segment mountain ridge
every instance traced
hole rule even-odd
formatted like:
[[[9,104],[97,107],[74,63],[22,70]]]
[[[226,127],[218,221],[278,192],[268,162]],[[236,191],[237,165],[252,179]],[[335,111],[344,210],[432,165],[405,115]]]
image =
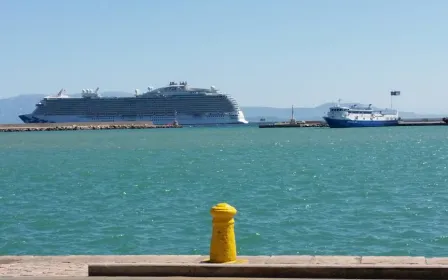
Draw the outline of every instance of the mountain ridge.
[[[48,95],[38,94],[23,94],[12,97],[0,99],[0,123],[5,124],[23,123],[18,117],[18,115],[31,113],[35,108],[35,104]],[[265,106],[241,106],[246,119],[250,122],[258,122],[261,118],[265,118],[268,121],[284,121],[291,118],[291,108],[280,108]],[[321,120],[331,106],[335,106],[333,102],[328,102],[315,107],[294,107],[294,111],[295,119],[300,120]],[[431,114],[420,114],[412,112],[403,112],[399,111],[401,118],[439,118],[445,115]],[[102,96],[114,96],[118,97],[133,96],[132,93],[116,91],[109,91],[101,93]],[[351,105],[356,104],[365,106],[366,105],[354,102],[352,103],[344,103],[340,105]],[[81,97],[80,93],[69,95],[75,97]],[[373,106],[372,107],[379,110],[384,109]]]

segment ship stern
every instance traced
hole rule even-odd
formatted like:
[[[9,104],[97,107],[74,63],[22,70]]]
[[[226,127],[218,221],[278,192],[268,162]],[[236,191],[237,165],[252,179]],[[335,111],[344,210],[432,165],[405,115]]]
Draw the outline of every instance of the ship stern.
[[[238,122],[242,124],[248,124],[248,122],[245,118],[244,114],[240,109],[238,112]]]

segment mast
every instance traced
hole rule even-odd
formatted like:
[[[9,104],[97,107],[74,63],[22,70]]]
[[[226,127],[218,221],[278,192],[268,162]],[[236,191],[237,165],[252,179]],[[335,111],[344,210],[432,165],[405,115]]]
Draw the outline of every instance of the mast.
[[[391,91],[390,94],[390,108],[393,109],[393,97],[396,96],[400,96],[401,92],[399,91]]]
[[[64,91],[64,88],[63,88],[58,92],[57,97],[60,97]]]

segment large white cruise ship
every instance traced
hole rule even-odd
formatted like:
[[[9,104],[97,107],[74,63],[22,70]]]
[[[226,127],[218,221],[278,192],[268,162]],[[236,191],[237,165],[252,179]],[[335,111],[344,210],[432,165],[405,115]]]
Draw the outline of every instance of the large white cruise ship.
[[[192,88],[185,82],[170,82],[168,86],[157,88],[148,87],[148,91],[142,94],[135,90],[135,97],[103,97],[98,94],[99,87],[94,91],[89,89],[83,90],[81,97],[66,96],[64,88],[55,96],[49,96],[44,98],[36,105],[36,109],[30,114],[20,115],[19,118],[25,123],[97,122],[147,121],[151,121],[155,124],[170,124],[176,121],[182,125],[244,124],[248,124],[243,113],[236,100],[229,95],[222,93],[214,87],[206,88]]]

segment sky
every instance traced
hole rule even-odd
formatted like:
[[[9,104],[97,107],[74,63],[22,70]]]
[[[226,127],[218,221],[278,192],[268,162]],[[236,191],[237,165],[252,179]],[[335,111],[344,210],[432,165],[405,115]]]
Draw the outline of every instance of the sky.
[[[440,0],[269,0],[87,0],[65,1],[57,0],[0,0],[0,99],[23,94],[56,94],[62,87],[69,93],[78,93],[83,89],[100,87],[100,91],[120,91],[133,92],[136,87],[142,91],[149,86],[158,87],[165,86],[171,81],[187,81],[191,86],[206,87],[214,86],[235,97],[241,106],[298,107],[312,107],[333,101],[370,103],[378,107],[390,107],[390,90],[400,90],[402,95],[393,99],[394,109],[424,113],[448,113],[448,1]]]

